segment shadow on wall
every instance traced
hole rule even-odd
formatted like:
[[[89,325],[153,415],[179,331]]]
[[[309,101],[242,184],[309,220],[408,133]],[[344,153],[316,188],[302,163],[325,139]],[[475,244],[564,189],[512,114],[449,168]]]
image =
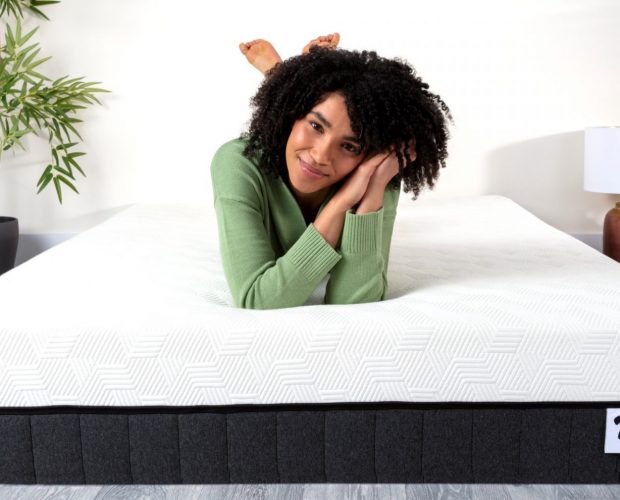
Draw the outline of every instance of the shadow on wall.
[[[547,223],[561,230],[571,233],[601,233],[604,214],[614,205],[618,197],[613,195],[587,192],[583,190],[583,130],[547,136],[508,145],[493,151],[488,155],[486,165],[487,171],[485,177],[488,181],[485,192],[506,196],[525,208]]]

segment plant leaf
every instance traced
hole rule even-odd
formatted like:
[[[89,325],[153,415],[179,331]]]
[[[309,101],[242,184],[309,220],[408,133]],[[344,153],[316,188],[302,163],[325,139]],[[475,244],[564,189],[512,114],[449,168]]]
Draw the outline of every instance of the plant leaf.
[[[37,194],[39,194],[49,183],[53,178],[52,174],[48,172],[49,173],[44,173],[39,180],[38,184],[36,185],[40,185],[39,190],[38,188]]]
[[[56,177],[58,179],[65,184],[70,188],[76,193],[79,194],[78,190],[75,187],[69,180],[64,177],[60,175]]]
[[[60,183],[58,176],[57,176],[53,178],[54,185],[56,190],[57,196],[59,200],[60,204],[62,204],[62,195]]]
[[[51,173],[52,167],[52,166],[53,165],[49,164],[44,171],[39,180],[37,184],[38,187],[45,179],[47,175]]]

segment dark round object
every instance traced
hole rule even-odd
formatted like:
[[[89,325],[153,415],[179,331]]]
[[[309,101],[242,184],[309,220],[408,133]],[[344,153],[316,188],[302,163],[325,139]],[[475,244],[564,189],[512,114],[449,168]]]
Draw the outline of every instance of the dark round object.
[[[14,267],[18,244],[19,232],[18,220],[13,217],[4,217],[0,216],[0,275],[10,270]]]

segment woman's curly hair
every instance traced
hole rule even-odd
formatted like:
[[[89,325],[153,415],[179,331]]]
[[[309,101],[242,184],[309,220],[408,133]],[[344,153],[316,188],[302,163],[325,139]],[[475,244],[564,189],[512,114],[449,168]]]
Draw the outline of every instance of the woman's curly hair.
[[[353,51],[313,47],[308,54],[293,57],[277,65],[267,73],[266,78],[251,102],[253,112],[248,131],[242,136],[248,141],[243,155],[257,158],[259,166],[267,175],[287,179],[285,148],[294,123],[305,116],[331,92],[343,94],[353,132],[358,138],[366,157],[395,146],[399,162],[399,174],[392,180],[392,187],[397,188],[403,179],[405,192],[413,191],[413,199],[417,198],[421,189],[426,185],[433,188],[441,167],[445,167],[448,137],[447,121],[452,119],[449,108],[439,96],[430,92],[428,85],[417,76],[413,67],[399,59],[389,59],[378,56],[374,51]],[[415,139],[416,159],[412,161],[405,146]]]

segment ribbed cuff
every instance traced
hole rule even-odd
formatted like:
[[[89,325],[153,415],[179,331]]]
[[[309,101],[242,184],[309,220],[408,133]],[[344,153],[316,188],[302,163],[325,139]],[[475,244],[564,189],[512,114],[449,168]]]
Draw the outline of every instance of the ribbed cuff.
[[[345,253],[371,253],[376,251],[381,248],[381,239],[383,215],[383,207],[377,211],[359,215],[355,214],[350,210],[346,213],[340,249]]]
[[[313,224],[310,224],[301,236],[290,249],[287,253],[291,260],[307,279],[311,281],[318,279],[322,279],[325,274],[334,267],[342,257],[337,251],[330,246],[316,229]]]

